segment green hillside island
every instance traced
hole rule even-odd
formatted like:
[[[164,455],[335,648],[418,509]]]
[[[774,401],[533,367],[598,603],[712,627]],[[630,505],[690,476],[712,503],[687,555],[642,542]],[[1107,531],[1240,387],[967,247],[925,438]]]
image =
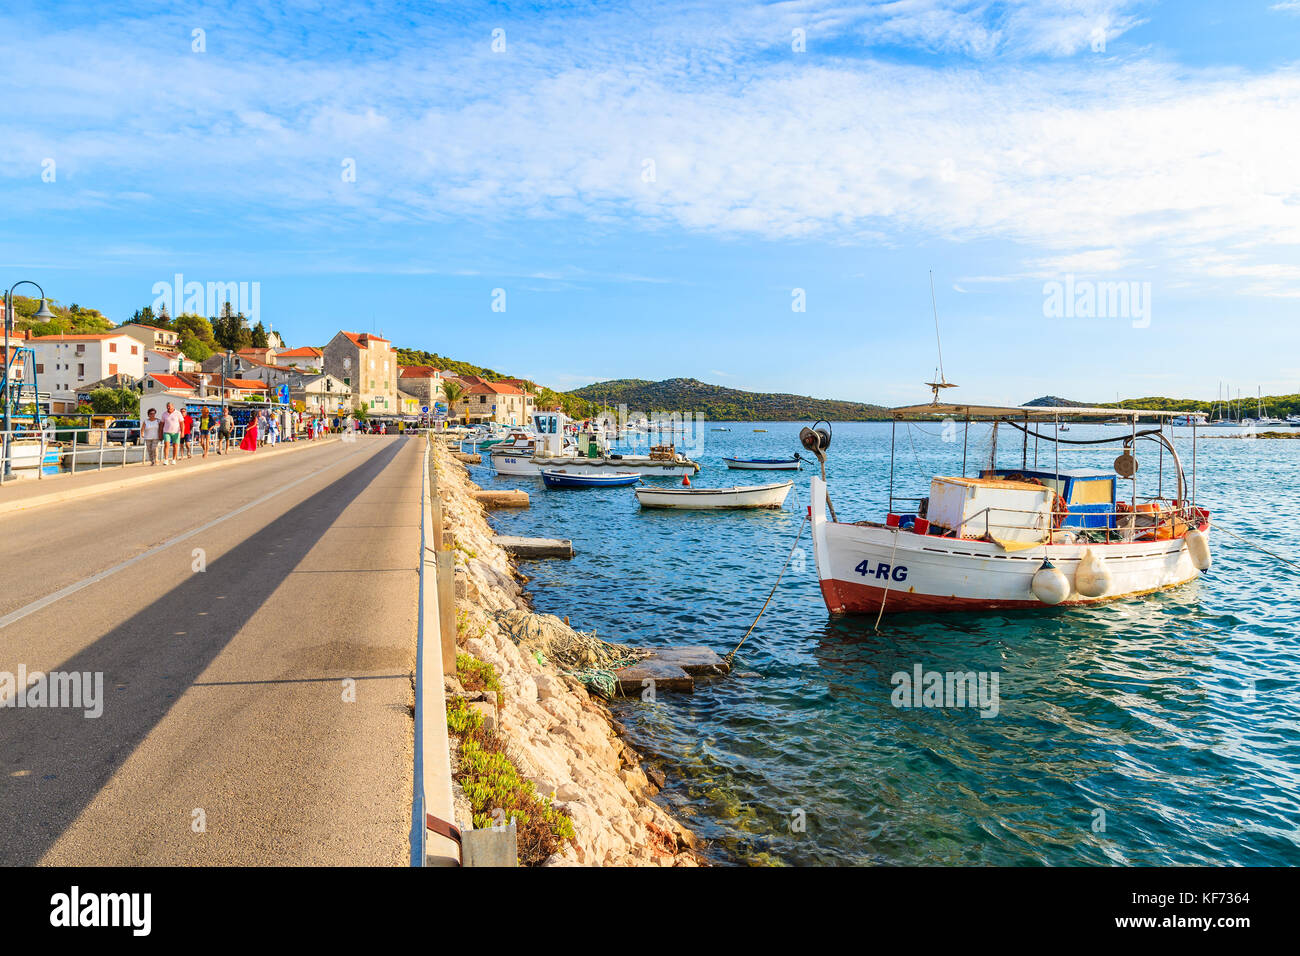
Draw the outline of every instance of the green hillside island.
[[[781,393],[752,392],[706,384],[691,378],[675,378],[657,382],[632,379],[616,380],[592,384],[565,394],[580,398],[598,410],[603,407],[613,409],[622,404],[629,410],[647,414],[658,412],[697,413],[712,421],[798,421],[822,419],[836,421],[872,421],[886,418],[883,406]]]

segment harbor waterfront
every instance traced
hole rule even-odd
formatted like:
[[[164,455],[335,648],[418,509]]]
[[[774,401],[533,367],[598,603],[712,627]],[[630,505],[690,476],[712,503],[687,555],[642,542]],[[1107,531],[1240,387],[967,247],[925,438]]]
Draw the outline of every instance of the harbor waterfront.
[[[702,856],[716,863],[1286,865],[1300,855],[1300,746],[1296,739],[1300,582],[1294,570],[1226,535],[1215,535],[1212,569],[1196,582],[1143,597],[1089,608],[886,616],[877,634],[872,618],[834,618],[825,613],[806,530],[770,606],[743,648],[731,678],[697,682],[695,694],[617,701],[612,706],[633,744],[667,779],[659,799],[702,839]],[[730,651],[753,621],[794,543],[807,507],[810,467],[803,470],[783,509],[723,513],[642,511],[628,488],[544,492],[539,479],[502,476],[472,465],[473,478],[486,489],[525,489],[533,500],[529,510],[495,512],[490,520],[499,533],[571,538],[578,555],[573,561],[522,564],[536,610],[570,617],[574,627],[614,641],[651,647],[690,644]],[[1300,508],[1288,490],[1300,477],[1292,443],[1258,439],[1197,443],[1197,500],[1221,526],[1286,555]],[[882,518],[889,477],[889,423],[837,424],[827,471],[841,521]],[[704,438],[696,487],[731,484],[723,457],[783,458],[797,450],[801,423],[719,423]],[[895,494],[924,494],[931,475],[960,473],[962,445],[939,422],[899,425]],[[971,706],[905,706],[898,677],[919,671],[997,677],[997,714]],[[1083,446],[1070,452],[1073,464],[1109,468],[1116,448]],[[997,464],[1018,467],[1023,446],[1003,431]],[[972,428],[970,454],[976,468],[988,463],[988,431]],[[1138,493],[1154,493],[1158,474],[1149,452],[1138,478]],[[1112,426],[1075,424],[1072,440],[1115,434]],[[1178,428],[1173,439],[1184,462],[1191,459],[1191,429]],[[1049,464],[1054,454],[1044,442],[1036,453]]]

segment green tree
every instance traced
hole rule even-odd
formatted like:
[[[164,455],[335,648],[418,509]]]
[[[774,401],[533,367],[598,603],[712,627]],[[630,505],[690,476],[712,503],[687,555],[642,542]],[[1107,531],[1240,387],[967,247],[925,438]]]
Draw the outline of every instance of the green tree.
[[[139,395],[133,389],[120,389],[102,388],[93,390],[90,394],[90,405],[95,414],[104,415],[115,415],[127,417],[139,417]]]
[[[214,354],[214,350],[191,333],[183,337],[179,345],[180,350],[187,358],[201,363]]]
[[[457,381],[445,380],[442,384],[442,389],[448,404],[448,420],[454,420],[455,416],[455,404],[463,397],[465,389],[463,385]]]
[[[137,309],[133,314],[129,321],[131,323],[150,325],[156,325],[157,321],[153,311],[152,306],[146,306],[141,309]]]
[[[260,319],[251,331],[251,347],[261,349],[269,347],[268,335],[263,324]]]
[[[217,349],[218,345],[212,324],[206,317],[192,313],[186,313],[176,317],[173,323],[174,329],[181,335],[182,339],[193,337],[208,348],[209,354]]]

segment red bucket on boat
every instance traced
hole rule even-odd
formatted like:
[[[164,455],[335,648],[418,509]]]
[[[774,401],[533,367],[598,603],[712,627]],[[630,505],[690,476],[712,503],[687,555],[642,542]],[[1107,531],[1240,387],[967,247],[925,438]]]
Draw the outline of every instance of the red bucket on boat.
[[[896,528],[900,526],[900,517],[898,514],[888,513],[886,519],[886,523],[887,527]]]
[[[913,529],[916,534],[923,535],[927,535],[929,532],[929,523],[927,519],[918,517],[915,521]]]

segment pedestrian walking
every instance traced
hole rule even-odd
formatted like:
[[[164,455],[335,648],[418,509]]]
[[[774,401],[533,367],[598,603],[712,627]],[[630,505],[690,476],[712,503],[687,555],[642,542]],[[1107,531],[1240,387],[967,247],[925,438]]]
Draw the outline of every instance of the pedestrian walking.
[[[201,448],[201,458],[206,459],[209,449],[210,434],[212,430],[212,420],[210,411],[206,405],[201,410],[199,425],[198,436]]]
[[[182,445],[186,459],[192,459],[192,445],[194,425],[194,420],[192,415],[188,408],[183,412],[183,428]]]
[[[235,425],[234,419],[228,409],[224,413],[221,419],[219,431],[219,440],[217,454],[228,453],[230,450],[230,442],[233,436]]]
[[[257,450],[259,437],[258,420],[256,416],[252,416],[245,430],[243,439],[239,445],[242,450],[253,452]]]
[[[156,415],[156,409],[150,408],[147,413],[147,417],[141,424],[141,436],[145,445],[147,457],[151,466],[157,465],[157,458],[158,446],[162,436],[163,423]]]
[[[176,409],[172,402],[168,402],[162,419],[163,429],[163,465],[178,463],[180,438],[183,430],[183,417]],[[169,453],[171,458],[168,462]]]

